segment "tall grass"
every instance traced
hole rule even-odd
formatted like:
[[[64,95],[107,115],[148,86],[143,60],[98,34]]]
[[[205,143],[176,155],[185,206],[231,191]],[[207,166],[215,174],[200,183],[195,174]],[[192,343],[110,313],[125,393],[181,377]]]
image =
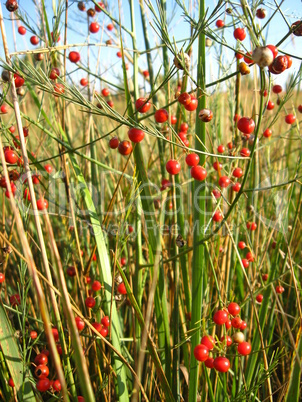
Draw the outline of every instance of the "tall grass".
[[[3,196],[0,201],[2,214],[1,245],[3,251],[1,267],[6,279],[1,285],[0,376],[1,400],[36,401],[77,400],[94,401],[231,401],[300,400],[301,346],[301,140],[299,112],[301,66],[293,71],[279,96],[271,90],[280,78],[255,65],[250,66],[253,75],[241,75],[241,60],[225,59],[236,51],[244,52],[266,44],[268,29],[281,17],[286,29],[277,45],[281,54],[285,54],[288,36],[300,41],[291,31],[292,19],[287,16],[282,4],[274,6],[262,24],[256,17],[259,1],[217,2],[214,7],[202,0],[196,5],[189,1],[145,0],[107,4],[92,18],[78,8],[78,2],[52,1],[53,19],[47,2],[35,3],[37,24],[20,2],[18,11],[8,14],[0,8],[0,23],[5,56],[1,61],[2,69],[11,72],[9,81],[2,80],[1,105],[9,106],[9,111],[0,115],[1,126],[0,149]],[[240,317],[248,323],[243,335],[253,349],[248,356],[239,355],[235,342],[227,348],[221,336],[233,336],[237,330],[213,324],[213,314],[219,309],[225,309],[232,300],[241,305]],[[213,336],[216,344],[209,357],[226,356],[231,364],[228,372],[222,373],[195,359],[194,350],[205,334]],[[34,359],[44,349],[50,349],[49,380],[60,380],[62,391],[56,391],[53,382],[44,393],[38,390]],[[5,31],[9,25],[14,33],[16,21],[27,28],[26,42],[31,33],[40,37],[40,46],[34,50],[22,49],[17,36],[14,53],[9,48]],[[134,126],[146,134],[142,143],[132,143],[133,151],[125,157],[107,144],[110,139],[128,140],[127,132]],[[199,164],[207,169],[207,179],[201,182],[192,178],[184,158],[193,151],[199,155]],[[234,113],[253,118],[256,127],[249,140],[243,137],[234,120]],[[178,102],[178,95],[185,92],[198,97],[198,108],[191,113]],[[5,146],[14,149],[23,160],[23,164],[8,164]],[[153,104],[146,114],[136,111],[135,103],[141,96]],[[180,174],[168,175],[166,164],[172,158],[181,163]],[[231,33],[239,26],[246,29],[248,40],[236,43]],[[167,109],[170,118],[164,124],[154,121],[157,109]],[[72,66],[68,61],[70,50],[80,50],[81,60]],[[210,122],[201,121],[199,111],[210,108],[214,116]],[[15,87],[14,72],[24,78],[24,95]],[[72,43],[74,27],[85,32],[80,43]],[[228,176],[232,183],[225,191],[217,183],[222,176]],[[95,37],[88,29],[93,20],[99,21],[100,29]],[[284,117],[291,112],[297,117],[294,125],[285,124]],[[60,76],[55,81],[48,78],[53,67],[60,68]],[[48,211],[41,212],[37,209],[42,198],[48,200]],[[175,60],[182,64],[186,52],[192,64],[180,69]],[[188,123],[187,143],[183,142],[182,123]],[[19,305],[12,304],[10,297],[17,294],[22,298]],[[232,171],[241,167],[244,175],[236,180]],[[267,107],[268,98],[279,104],[270,112]],[[81,87],[77,80],[88,77],[88,87]],[[214,23],[220,18],[227,24],[220,30]],[[254,260],[246,264],[246,251],[253,253]],[[16,178],[17,190],[4,184]],[[94,9],[98,2],[85,2],[86,9]],[[268,127],[274,132],[269,139],[262,134]],[[242,185],[237,193],[231,189],[237,180]],[[29,189],[31,202],[23,198],[25,188]],[[249,148],[250,156],[242,157],[241,148]],[[216,150],[220,143],[227,149],[222,155]],[[87,299],[92,296],[96,305],[90,309]],[[58,83],[63,89],[59,95],[53,91]],[[177,26],[188,30],[175,36]],[[100,91],[107,87],[110,93],[109,99]],[[221,219],[215,223],[214,212],[221,213]],[[51,165],[52,173],[45,173],[45,164]],[[258,224],[253,232],[247,226],[253,222]],[[52,40],[60,32],[62,43]],[[219,161],[222,165],[216,171],[212,164]],[[247,244],[243,251],[238,245],[241,240]],[[25,137],[23,127],[29,127],[29,137]],[[84,325],[79,331],[75,317]],[[54,326],[58,331],[58,340],[53,337]],[[278,285],[285,287],[282,294],[278,293]],[[108,315],[109,326],[102,325]],[[222,192],[216,199],[213,190]],[[213,71],[218,73],[214,81],[211,77]],[[37,332],[36,340],[31,334],[32,329]],[[113,57],[105,62],[108,53]]]

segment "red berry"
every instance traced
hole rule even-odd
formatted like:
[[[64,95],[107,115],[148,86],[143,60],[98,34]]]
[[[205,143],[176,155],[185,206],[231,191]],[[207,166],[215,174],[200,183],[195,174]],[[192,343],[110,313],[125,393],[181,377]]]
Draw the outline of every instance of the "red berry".
[[[280,85],[275,85],[272,87],[272,91],[276,94],[278,94],[282,92],[282,86]]]
[[[9,299],[12,306],[13,307],[21,304],[21,300],[19,294],[13,294],[15,295],[11,295]]]
[[[213,164],[213,168],[217,171],[222,169],[222,164],[219,162],[215,161]]]
[[[186,164],[189,166],[193,167],[198,165],[199,161],[200,158],[199,158],[198,154],[194,153],[190,153],[192,154],[188,154],[186,158]]]
[[[217,148],[218,153],[224,153],[225,151],[225,147],[223,145],[219,145]]]
[[[83,330],[85,326],[85,322],[79,317],[75,317],[75,319],[76,325],[78,330],[81,331]]]
[[[292,65],[292,57],[288,55],[285,55],[285,57],[286,57],[288,62],[287,69],[289,69]]]
[[[89,296],[88,296],[85,301],[86,306],[89,308],[93,308],[95,306],[96,302],[94,298]]]
[[[273,130],[267,129],[263,132],[263,136],[266,138],[268,138],[272,135],[272,131]]]
[[[211,121],[213,117],[213,112],[209,109],[202,109],[201,111],[200,109],[198,116],[200,120],[206,123],[207,122]]]
[[[30,334],[29,335],[32,340],[36,339],[38,335],[39,334],[35,331],[30,331]]]
[[[80,396],[78,396],[78,402],[85,402],[85,401],[84,397]]]
[[[118,138],[116,137],[114,137],[110,139],[109,142],[109,146],[111,149],[115,149],[118,148],[119,142]]]
[[[79,62],[80,60],[80,53],[76,51],[71,51],[69,54],[69,58],[70,62],[75,63]]]
[[[47,365],[48,361],[48,358],[46,354],[42,353],[39,354],[35,357],[34,362],[37,365]]]
[[[279,74],[286,70],[288,67],[288,60],[286,56],[277,56],[274,60],[272,64],[269,66],[269,70],[270,72],[275,74]]]
[[[98,5],[95,5],[95,11],[97,12],[101,12],[103,8],[104,10],[105,6],[103,2],[99,2]]]
[[[111,31],[115,28],[114,27],[112,23],[111,23],[107,25],[107,30]]]
[[[239,344],[238,343],[237,351],[238,349],[238,353],[244,356],[249,355],[251,352],[251,346],[249,342],[243,342]]]
[[[112,109],[114,106],[114,102],[112,100],[108,100],[107,103]]]
[[[188,105],[184,105],[185,109],[190,112],[196,110],[198,106],[198,101],[196,97],[195,99],[195,97],[191,95],[191,100],[189,104]]]
[[[50,380],[46,378],[42,378],[44,379],[39,379],[37,383],[36,384],[36,389],[41,392],[45,392],[49,389],[51,384],[50,385]]]
[[[5,280],[5,274],[4,273],[0,273],[0,283],[3,283]]]
[[[246,259],[250,262],[254,262],[255,259],[252,252],[248,252],[246,255]]]
[[[244,59],[245,63],[249,65],[253,63],[252,54],[251,52],[247,52],[244,56]]]
[[[119,284],[117,288],[118,293],[121,294],[126,295],[127,293],[127,291],[124,283],[123,282]]]
[[[53,382],[52,386],[54,390],[54,391],[59,392],[60,392],[62,388],[61,385],[60,381],[58,379]]]
[[[223,373],[227,372],[230,368],[230,361],[225,357],[219,356],[214,359],[214,361],[213,365],[215,369],[219,372],[223,372]]]
[[[186,123],[182,123],[180,127],[180,130],[183,132],[187,132],[189,128],[189,125]]]
[[[54,86],[54,96],[57,97],[60,95],[64,94],[65,90],[64,85],[60,83],[56,83]]]
[[[102,325],[106,327],[109,327],[110,323],[109,317],[108,316],[104,316],[101,320]]]
[[[147,78],[149,77],[149,71],[148,70],[144,70],[143,73],[144,77]]]
[[[240,330],[245,330],[247,327],[247,323],[246,322],[242,320],[240,328]]]
[[[135,103],[135,107],[137,111],[141,112],[139,113],[144,113],[148,112],[151,107],[151,102],[146,99],[148,98],[138,98]]]
[[[44,378],[48,377],[49,373],[49,368],[45,365],[38,365],[35,370],[35,373],[36,377],[41,379]]]
[[[82,78],[80,81],[81,86],[85,87],[86,86],[88,85],[88,79],[86,78]]]
[[[5,152],[5,158],[6,162],[10,164],[14,164],[17,163],[18,159],[18,155],[15,153],[16,152],[10,149],[7,149]]]
[[[13,388],[14,386],[15,388],[15,386],[14,382],[12,378],[9,378],[8,383],[9,386]]]
[[[155,116],[154,116],[157,123],[163,123],[167,121],[169,116],[167,111],[164,109],[160,109],[155,112]]]
[[[100,334],[104,337],[107,337],[108,335],[109,330],[108,329],[107,327],[102,325],[100,331],[99,330]]]
[[[266,110],[270,110],[274,109],[275,105],[274,103],[269,100],[266,107],[268,109]]]
[[[128,141],[124,140],[118,144],[118,149],[119,153],[125,156],[130,154],[132,151],[132,146],[130,141]]]
[[[43,198],[39,199],[37,201],[37,206],[38,210],[42,211],[43,210],[47,209],[48,207],[48,201]]]
[[[128,132],[128,136],[131,141],[135,143],[137,143],[141,142],[144,138],[144,132],[141,130],[137,128],[131,128]]]
[[[181,93],[178,97],[178,99],[179,103],[180,103],[185,106],[189,105],[191,101],[191,95],[185,92],[183,93]]]
[[[237,303],[233,302],[231,302],[228,306],[228,312],[232,315],[234,316],[239,314],[240,312],[240,307]]]
[[[232,320],[228,319],[227,320],[225,323],[226,330],[230,329],[232,325],[231,326],[231,321]]]
[[[228,319],[228,313],[224,310],[219,310],[217,311],[216,311],[213,317],[214,324],[221,325],[225,324]]]
[[[215,189],[212,191],[212,193],[216,199],[220,198],[221,194],[219,190]]]
[[[34,35],[35,36],[31,36],[30,41],[32,45],[38,45],[39,41],[39,38],[38,37]]]
[[[281,294],[285,291],[284,287],[280,285],[278,285],[277,287],[276,285],[275,291],[276,289],[276,293]]]
[[[209,350],[206,346],[202,344],[198,344],[194,349],[194,357],[199,361],[205,361],[208,359],[209,355]]]
[[[298,110],[301,114],[302,113],[302,104],[298,106]]]
[[[243,28],[237,28],[235,29],[233,34],[235,39],[241,41],[243,41],[245,39],[246,35],[245,29]]]
[[[240,317],[235,317],[231,320],[231,324],[233,328],[238,328],[236,329],[240,328],[242,321]]]
[[[276,59],[276,57],[278,53],[278,48],[277,50],[276,46],[272,45],[268,45],[265,47],[267,47],[272,51],[274,59],[275,57]]]
[[[232,343],[232,338],[229,336],[223,336],[220,340],[224,347],[226,345],[227,347],[231,345]]]
[[[103,88],[102,91],[101,90],[103,96],[105,97],[109,96],[110,92],[108,88]]]
[[[121,266],[125,266],[127,262],[126,258],[124,257],[122,257],[120,261]]]
[[[263,299],[263,295],[262,294],[258,294],[256,297],[256,301],[261,304]]]
[[[256,14],[257,18],[262,19],[264,19],[266,16],[266,10],[262,8],[260,8],[256,10]]]
[[[223,20],[219,19],[216,21],[216,27],[219,28],[223,28],[224,26],[225,25]]]
[[[243,54],[236,52],[235,55],[236,59],[239,60],[243,58],[245,56]]]
[[[243,241],[239,241],[238,246],[240,249],[244,249],[246,246],[245,242]]]
[[[19,26],[18,29],[18,33],[21,35],[25,35],[26,33],[26,28],[23,26]]]
[[[22,87],[25,81],[26,80],[22,79],[24,78],[15,73],[14,75],[15,87],[18,88]]]
[[[176,160],[169,160],[166,165],[166,169],[168,173],[172,174],[170,175],[175,175],[179,173],[181,169],[181,167],[180,163]]]
[[[120,51],[117,52],[117,57],[121,58],[122,56],[122,52]]]
[[[243,173],[243,170],[241,168],[237,167],[233,172],[233,176],[237,178],[238,178],[242,177]]]
[[[99,291],[102,287],[101,283],[100,282],[96,280],[96,281],[93,282],[91,287],[94,292],[95,292]]]
[[[248,148],[242,148],[240,152],[240,155],[243,157],[249,157],[251,152],[250,151]]]
[[[6,104],[2,104],[0,109],[2,114],[7,114],[8,112],[8,106]]]
[[[177,117],[175,115],[171,115],[170,120],[171,124],[174,125],[177,123]]]
[[[206,336],[203,336],[201,340],[200,344],[204,345],[210,350],[212,350],[214,347],[215,343],[215,339],[210,335]]]
[[[250,134],[254,131],[255,127],[255,123],[253,119],[247,117],[244,117],[240,118],[237,124],[237,128],[242,132],[245,134]]]
[[[223,220],[223,216],[221,212],[218,210],[216,210],[213,215],[213,218],[212,218],[214,222],[219,222]]]
[[[194,180],[203,181],[207,176],[207,171],[202,166],[198,165],[192,167],[190,173],[192,178],[196,179]]]
[[[94,34],[98,32],[100,28],[99,24],[96,22],[92,22],[89,27],[89,31]]]
[[[212,369],[214,366],[214,358],[209,358],[204,362],[206,367]]]
[[[219,179],[218,183],[220,187],[225,188],[229,186],[230,185],[230,181],[229,177],[225,176],[221,176]]]
[[[294,124],[296,120],[296,116],[292,114],[288,114],[287,116],[286,114],[285,121],[286,123],[290,125]]]
[[[249,264],[249,261],[246,259],[242,259],[242,264],[244,268],[248,268]]]
[[[235,192],[239,192],[241,188],[241,184],[237,182],[232,186],[232,190]]]
[[[66,271],[67,275],[70,277],[75,277],[76,275],[76,270],[74,266],[69,266]]]

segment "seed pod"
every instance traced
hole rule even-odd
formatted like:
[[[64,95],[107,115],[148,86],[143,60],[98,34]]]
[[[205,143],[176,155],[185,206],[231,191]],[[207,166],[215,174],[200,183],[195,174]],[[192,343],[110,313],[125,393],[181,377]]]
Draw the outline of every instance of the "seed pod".
[[[198,117],[204,122],[208,122],[212,120],[213,116],[213,112],[209,109],[203,109],[201,110],[200,111]]]
[[[205,46],[207,47],[211,47],[212,45],[212,40],[210,38],[206,38],[205,41]]]
[[[176,67],[181,70],[184,70],[184,65],[187,70],[188,70],[190,66],[190,58],[188,54],[184,53],[178,53],[177,57],[176,55],[173,62]]]
[[[226,11],[227,14],[232,14],[232,9],[231,8],[227,8]]]
[[[267,47],[258,47],[256,48],[255,48],[252,54],[252,58],[255,63],[261,68],[269,66],[273,61],[274,59],[272,51]]]
[[[78,9],[81,11],[85,11],[86,9],[85,3],[82,1],[81,0],[78,4]]]
[[[37,61],[42,61],[44,58],[44,54],[42,53],[35,53],[34,55],[34,59]]]
[[[95,9],[91,8],[87,10],[87,15],[90,17],[94,17],[96,13]]]
[[[18,4],[16,0],[7,0],[6,5],[7,10],[11,12],[13,12],[17,10],[18,8]]]
[[[10,72],[6,70],[3,70],[1,74],[1,77],[3,81],[8,82],[10,81]]]
[[[241,74],[242,75],[246,75],[250,74],[250,69],[248,65],[246,63],[242,62],[239,65],[239,70]]]
[[[291,29],[292,30],[294,35],[297,36],[302,36],[302,21],[297,21],[292,24]]]
[[[236,332],[232,335],[234,336],[232,337],[234,342],[239,344],[240,343],[244,342],[245,338],[244,334],[241,332]]]
[[[25,95],[25,89],[22,87],[18,88],[17,87],[17,91],[16,89],[18,95],[22,97]]]

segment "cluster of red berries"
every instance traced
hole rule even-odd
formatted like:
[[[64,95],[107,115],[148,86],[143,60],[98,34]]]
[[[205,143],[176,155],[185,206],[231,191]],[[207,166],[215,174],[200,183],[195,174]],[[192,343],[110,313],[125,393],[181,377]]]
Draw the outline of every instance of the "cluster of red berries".
[[[207,368],[214,368],[219,372],[227,372],[230,368],[230,362],[228,358],[224,356],[210,357],[210,352],[225,353],[225,348],[231,346],[233,342],[237,344],[237,351],[240,355],[245,356],[251,353],[251,347],[250,343],[244,341],[244,334],[240,331],[245,330],[247,326],[246,322],[241,319],[239,315],[240,311],[240,307],[237,303],[233,302],[228,305],[228,309],[226,311],[225,309],[216,311],[213,317],[213,320],[216,325],[220,326],[224,325],[227,332],[231,328],[241,330],[234,332],[232,338],[226,334],[219,340],[209,335],[203,336],[200,343],[194,349],[194,355],[197,360],[204,362]]]

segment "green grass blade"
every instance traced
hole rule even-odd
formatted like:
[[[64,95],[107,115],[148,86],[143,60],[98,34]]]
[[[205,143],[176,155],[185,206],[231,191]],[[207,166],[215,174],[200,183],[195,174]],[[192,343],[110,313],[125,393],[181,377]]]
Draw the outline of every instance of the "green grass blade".
[[[33,392],[32,387],[30,380],[30,374],[24,366],[17,343],[16,338],[9,319],[1,301],[0,306],[0,343],[3,354],[5,360],[12,378],[14,382],[17,393],[20,401],[29,402],[35,402],[36,398]]]

